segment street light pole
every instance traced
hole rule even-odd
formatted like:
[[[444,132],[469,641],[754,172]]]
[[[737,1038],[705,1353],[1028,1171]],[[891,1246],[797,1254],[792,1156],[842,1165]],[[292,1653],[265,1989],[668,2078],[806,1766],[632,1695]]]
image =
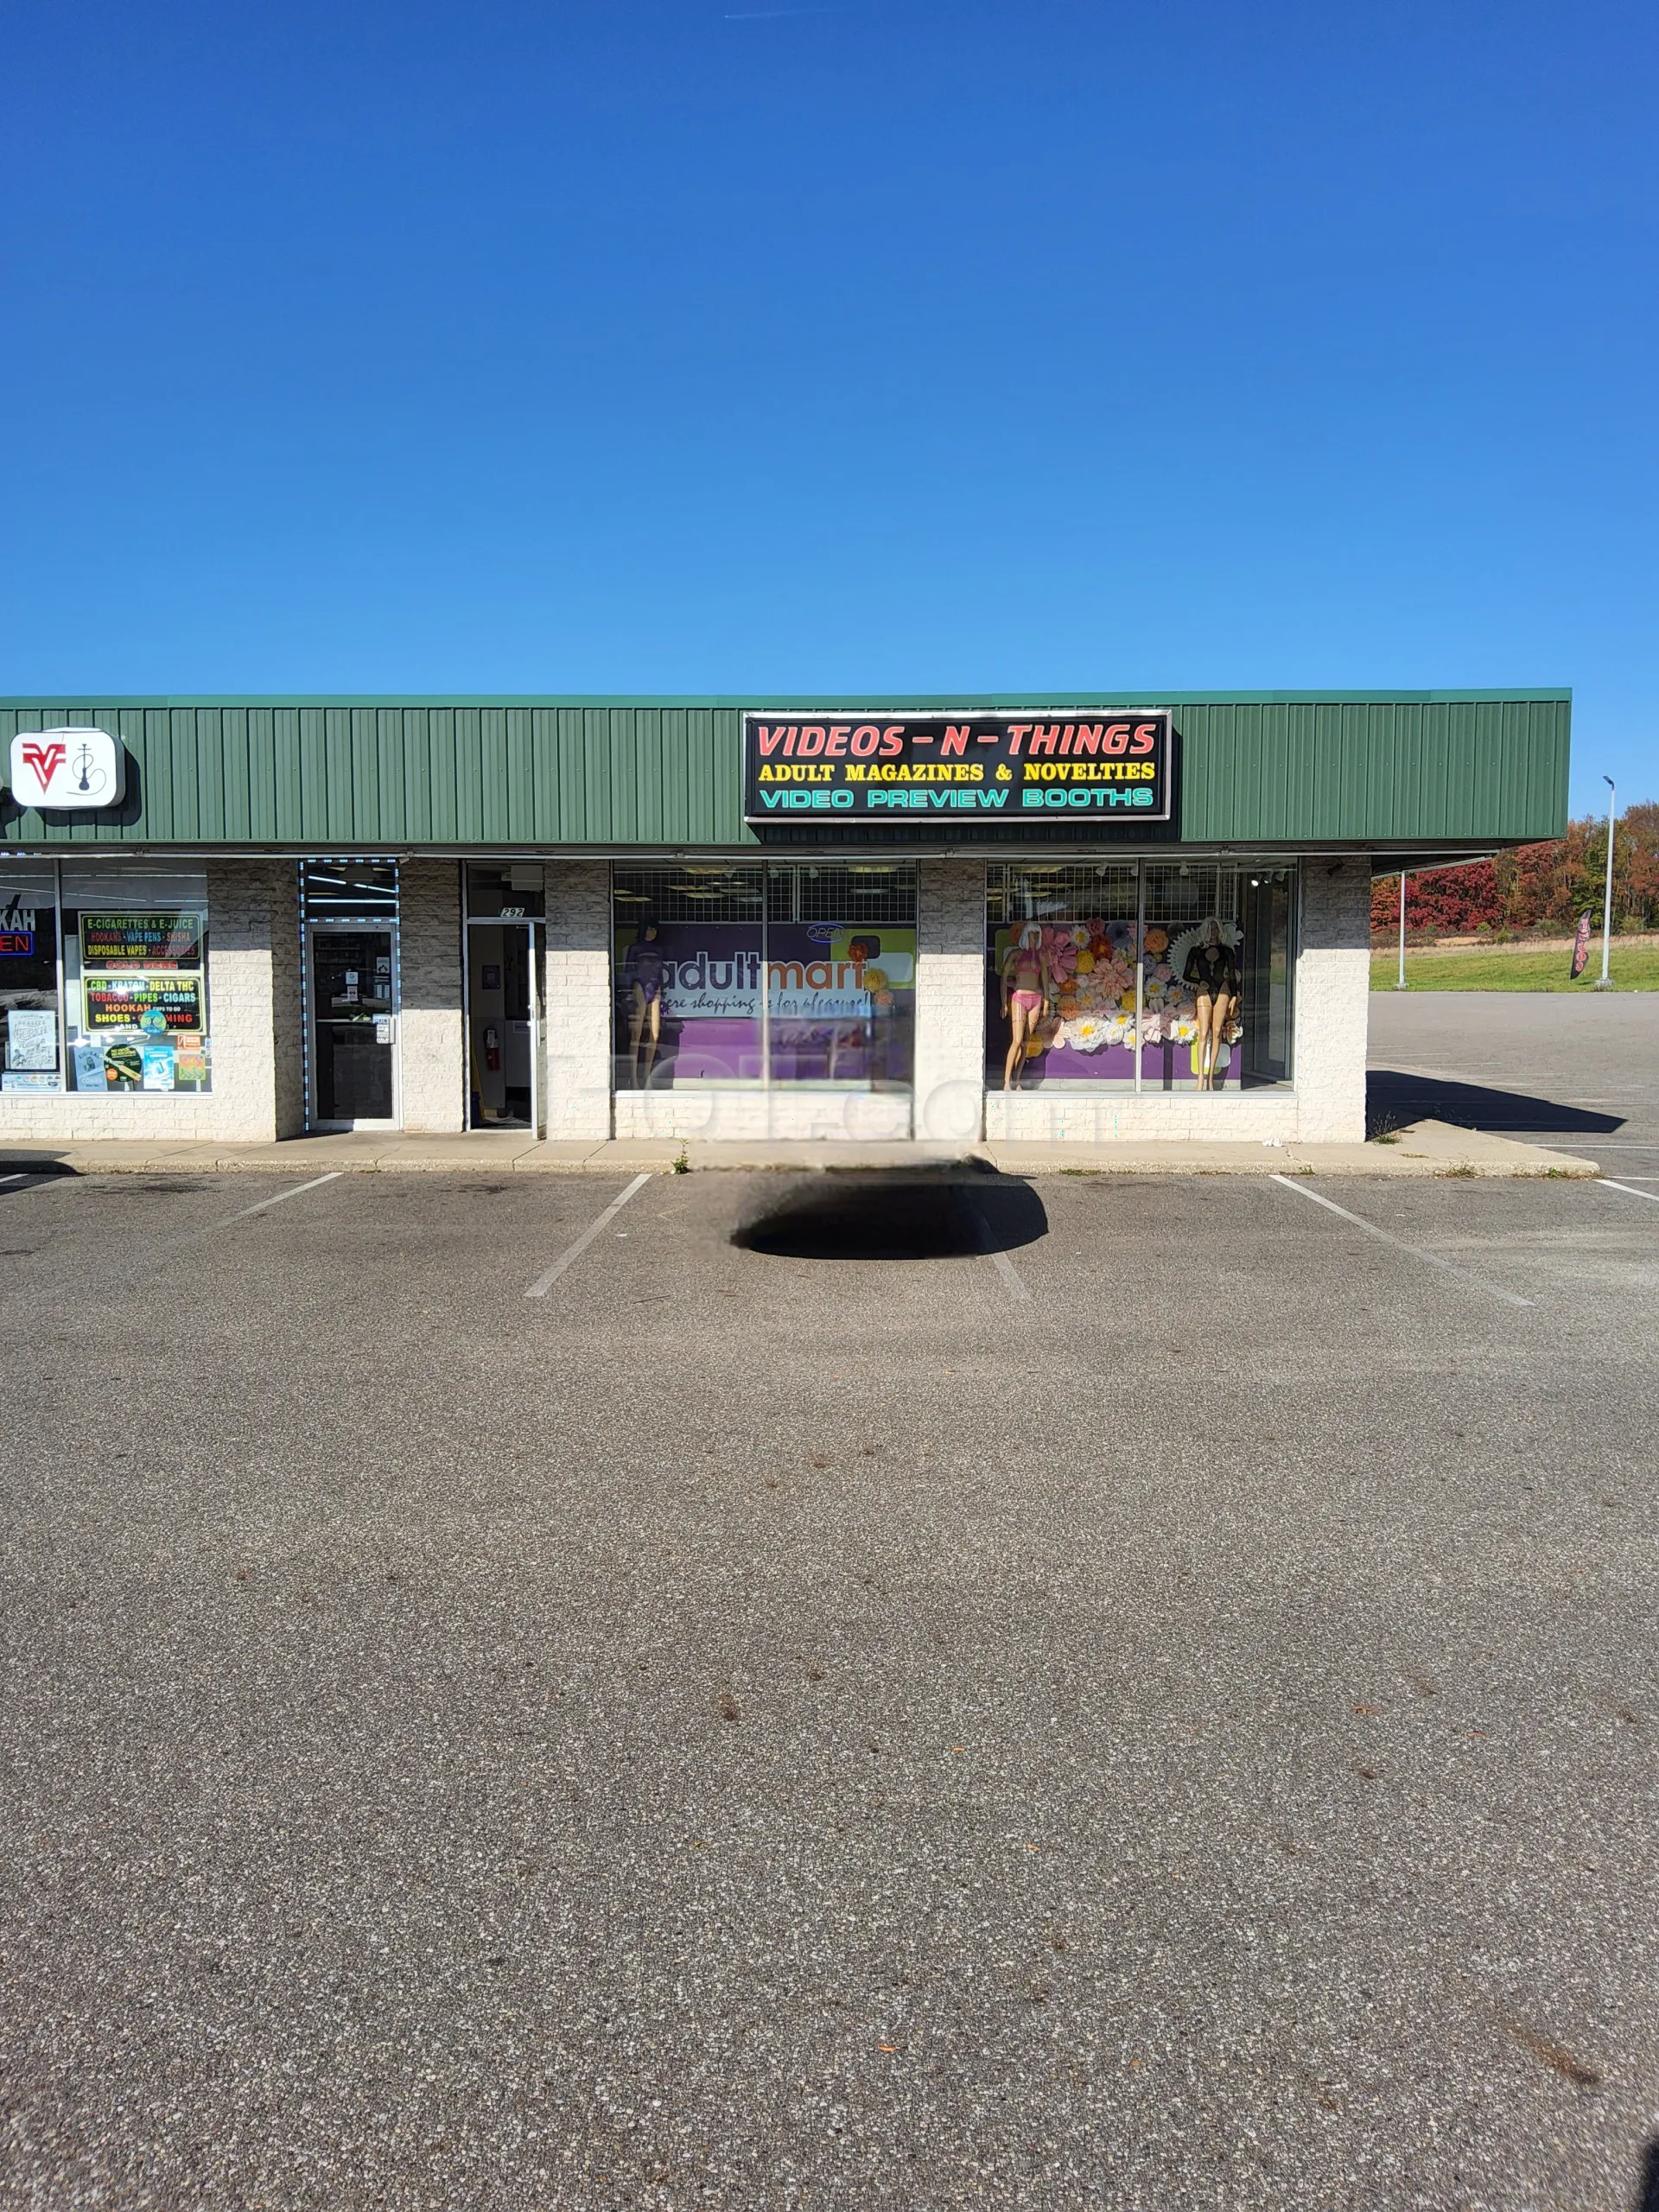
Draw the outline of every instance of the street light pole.
[[[1395,989],[1402,991],[1407,988],[1406,970],[1406,912],[1407,874],[1402,869],[1400,878],[1400,905],[1398,958],[1398,974]]]
[[[1612,896],[1616,788],[1612,778],[1604,775],[1602,779],[1607,783],[1610,791],[1604,906],[1604,922],[1601,973],[1595,988],[1599,990],[1610,989],[1609,961]]]

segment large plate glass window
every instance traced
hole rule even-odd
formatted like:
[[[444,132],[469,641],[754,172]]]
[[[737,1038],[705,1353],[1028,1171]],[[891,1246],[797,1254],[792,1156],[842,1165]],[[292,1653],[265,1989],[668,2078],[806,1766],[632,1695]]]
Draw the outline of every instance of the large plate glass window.
[[[614,1081],[618,1090],[760,1086],[764,1077],[761,965],[764,955],[764,870],[759,866],[688,866],[613,871]]]
[[[67,1087],[60,1011],[57,887],[54,864],[0,862],[0,1089],[6,1092],[58,1092]]]
[[[67,1071],[75,1091],[104,1094],[207,1093],[213,1086],[208,985],[208,911],[205,871],[164,871],[130,867],[65,867],[61,879]]]
[[[736,865],[709,863],[613,871],[614,1079],[619,1090],[731,1087],[876,1091],[909,1090],[912,1071],[916,945],[916,878],[913,864],[853,863]]]
[[[1032,867],[992,866],[988,882],[987,1088],[1031,1088],[1037,1081],[1077,1083],[1121,1090],[1135,1087],[1139,911],[1138,873],[1134,864],[1089,863]]]
[[[987,937],[987,1084],[992,1089],[1204,1090],[1224,1094],[1290,1080],[1294,871],[1293,866],[1194,861],[993,866],[988,873]]]

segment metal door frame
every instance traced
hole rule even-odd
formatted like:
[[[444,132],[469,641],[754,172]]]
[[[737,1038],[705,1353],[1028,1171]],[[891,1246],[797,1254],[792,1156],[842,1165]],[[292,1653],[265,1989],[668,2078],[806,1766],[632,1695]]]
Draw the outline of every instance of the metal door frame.
[[[401,965],[398,916],[383,913],[359,918],[334,917],[305,921],[302,952],[303,1008],[306,1076],[306,1115],[308,1129],[328,1133],[400,1130],[402,1126],[401,1056]],[[392,1041],[391,1046],[392,1116],[391,1119],[321,1120],[316,1105],[315,1015],[313,945],[315,937],[365,933],[384,931],[391,937]]]
[[[522,929],[527,932],[527,964],[530,1031],[531,1110],[529,1134],[539,1141],[546,1129],[545,1071],[543,1061],[543,976],[545,922],[543,918],[521,915],[497,916],[464,916],[462,954],[463,1082],[467,1129],[471,1134],[475,1127],[471,1121],[473,1053],[470,933],[474,928]],[[480,1123],[478,1130],[488,1134],[491,1125]]]

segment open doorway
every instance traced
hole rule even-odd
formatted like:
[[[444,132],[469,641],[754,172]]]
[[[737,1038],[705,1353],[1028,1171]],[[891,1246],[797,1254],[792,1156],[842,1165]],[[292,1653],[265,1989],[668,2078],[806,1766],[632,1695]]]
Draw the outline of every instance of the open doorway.
[[[470,1124],[473,1128],[536,1128],[534,950],[531,923],[469,924],[467,931]]]
[[[465,926],[468,1127],[539,1133],[543,1121],[541,1028],[543,875],[540,864],[501,866],[473,863],[467,867],[467,915]]]

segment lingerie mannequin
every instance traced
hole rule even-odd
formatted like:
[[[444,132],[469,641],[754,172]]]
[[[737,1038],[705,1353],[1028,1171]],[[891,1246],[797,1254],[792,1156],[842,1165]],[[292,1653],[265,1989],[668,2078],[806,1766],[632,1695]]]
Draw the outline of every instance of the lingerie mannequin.
[[[1211,917],[1200,938],[1188,954],[1182,979],[1194,992],[1197,1002],[1198,1090],[1212,1090],[1219,1050],[1226,1037],[1226,1030],[1239,1001],[1242,978],[1233,949],[1224,942],[1217,919]]]
[[[630,1059],[632,1088],[641,1088],[640,1054],[642,1038],[648,1033],[644,1065],[644,1086],[647,1087],[660,1041],[664,955],[657,944],[658,925],[653,920],[644,924],[640,936],[628,949],[624,960],[623,982],[629,995]]]
[[[1045,997],[1040,925],[1032,922],[1026,924],[1004,957],[1000,979],[1002,1017],[1011,1020],[1011,1039],[1005,1064],[1004,1091],[1015,1088],[1015,1077],[1026,1055],[1026,1046],[1044,1008]]]

